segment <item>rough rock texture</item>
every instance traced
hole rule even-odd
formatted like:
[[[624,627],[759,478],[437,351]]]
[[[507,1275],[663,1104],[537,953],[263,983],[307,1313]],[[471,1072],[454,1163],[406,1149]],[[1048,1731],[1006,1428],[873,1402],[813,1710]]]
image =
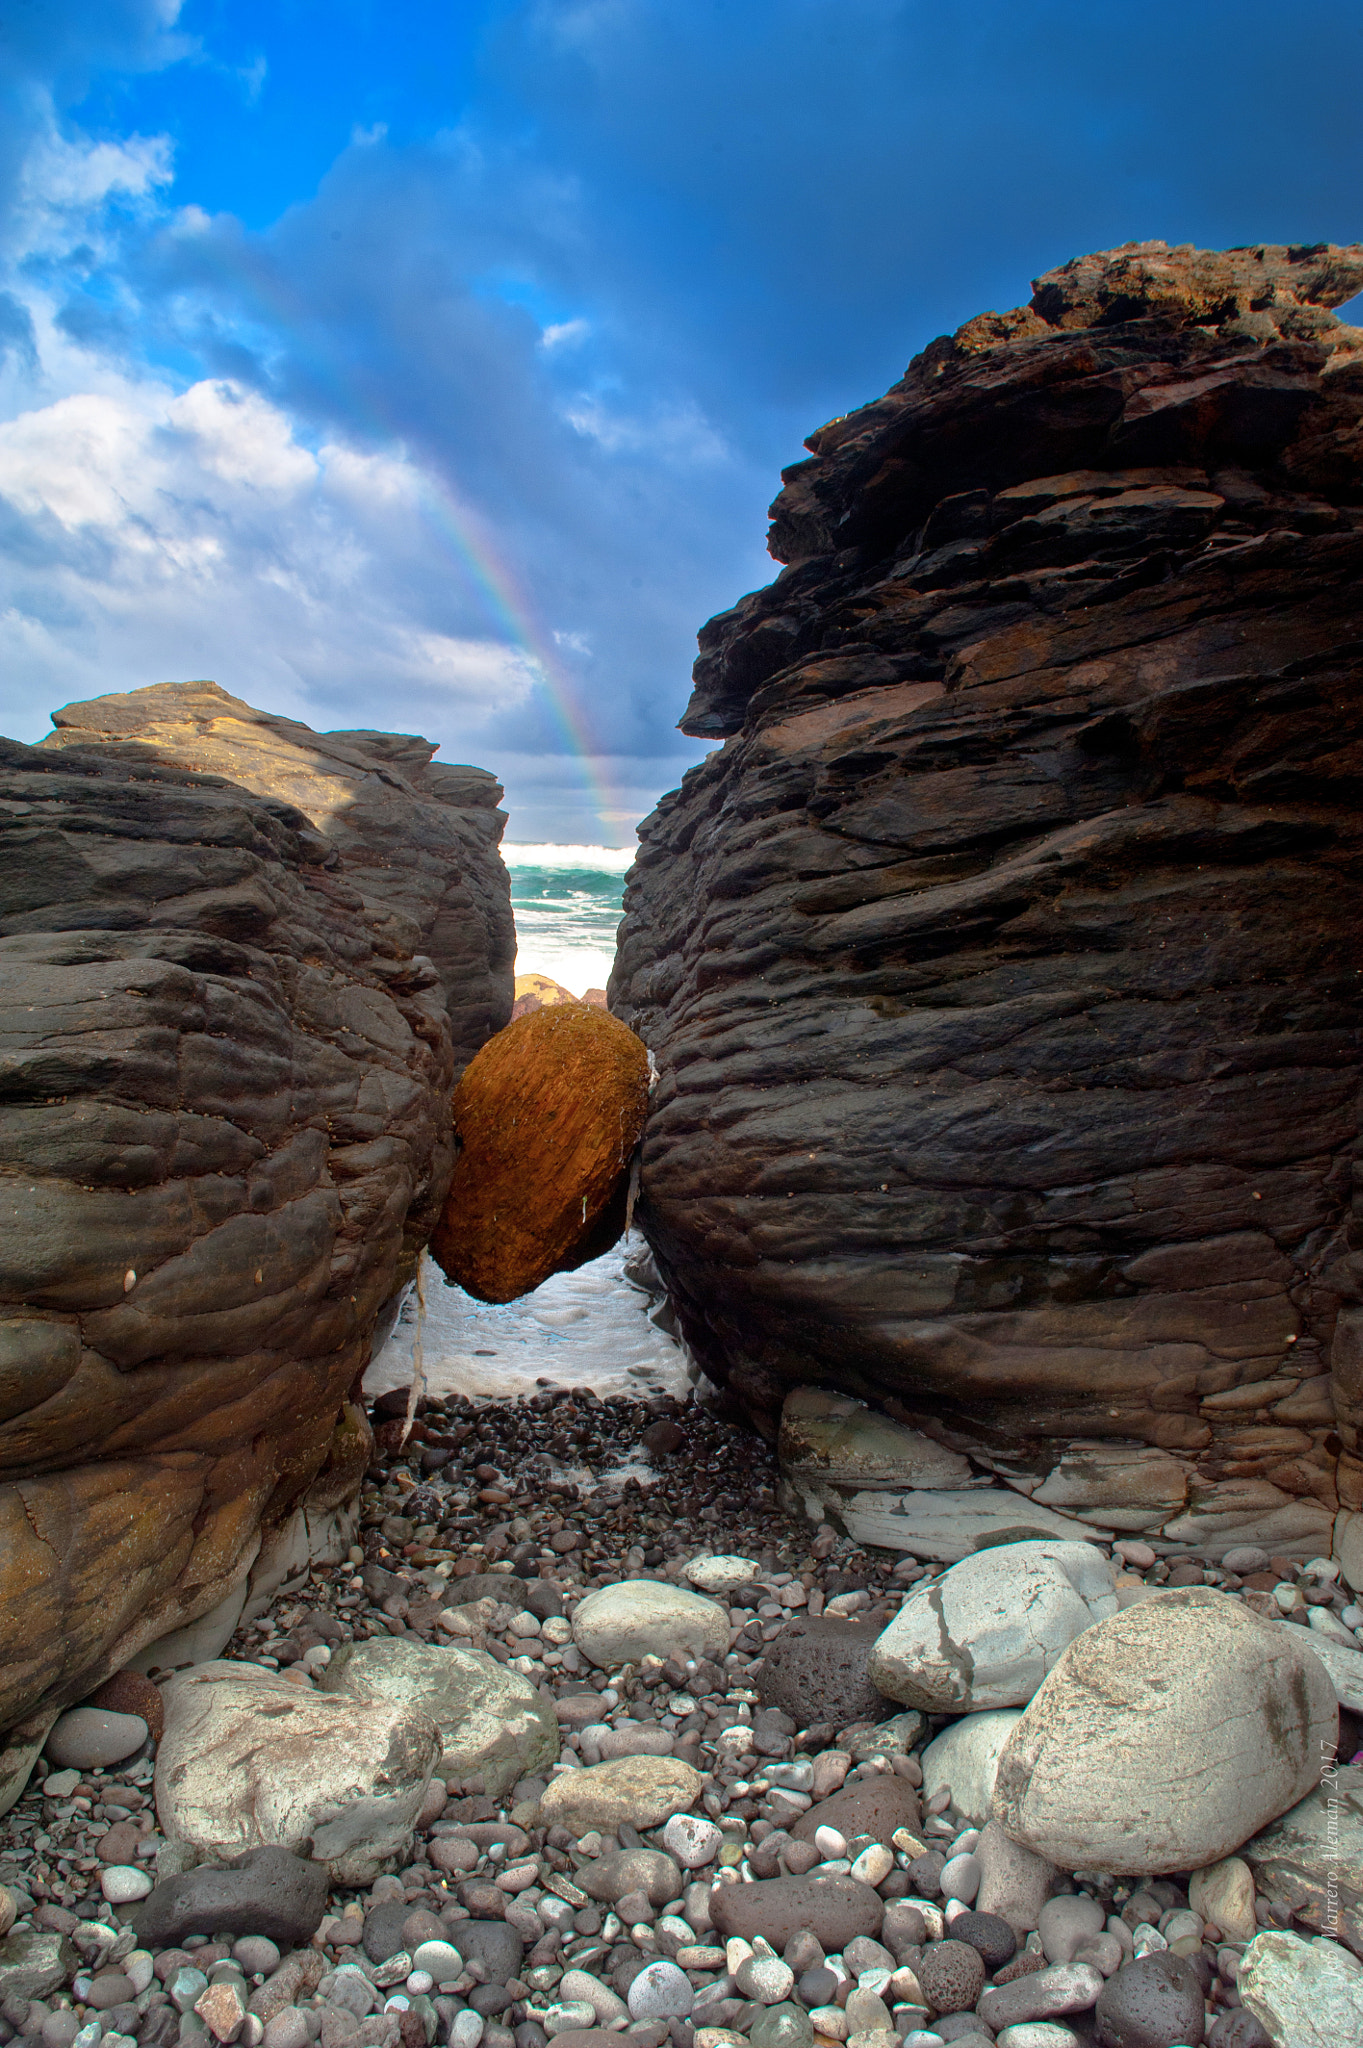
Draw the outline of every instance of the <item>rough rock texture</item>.
[[[1363,1506],[1363,1270],[1350,1219],[1359,1060],[1360,636],[1363,631],[1363,336],[1329,312],[1363,283],[1363,250],[1172,251],[1157,243],[1085,259],[1040,281],[1030,309],[982,317],[925,350],[887,397],[818,431],[775,505],[771,546],[785,573],[705,628],[685,730],[724,742],[647,821],[628,890],[611,1007],[646,1038],[661,1071],[646,1137],[640,1215],[697,1358],[774,1434],[785,1388],[814,1381],[870,1396],[1069,1514],[1208,1553],[1262,1536],[1273,1554],[1325,1549],[1335,1503]],[[1169,1453],[1154,1471],[1130,1459],[1141,1445]]]
[[[1072,1641],[1018,1720],[999,1758],[992,1813],[1013,1839],[1065,1870],[1099,1869],[1127,1876],[1204,1867],[1236,1850],[1255,1832],[1302,1799],[1333,1750],[1338,1710],[1320,1662],[1290,1639],[1305,1631],[1277,1629],[1231,1597],[1201,1587],[1159,1594],[1085,1630]]]
[[[0,743],[0,1729],[12,1730],[0,1767],[0,1807],[14,1794],[53,1715],[187,1622],[199,1633],[149,1661],[217,1653],[236,1625],[253,1571],[263,1587],[307,1566],[309,1547],[349,1542],[344,1513],[370,1455],[369,1425],[350,1397],[369,1358],[376,1328],[439,1215],[453,1158],[447,1103],[459,1060],[442,974],[420,948],[430,944],[456,990],[466,962],[468,1002],[455,1010],[466,1053],[510,1008],[510,954],[478,903],[497,889],[495,786],[464,769],[419,801],[386,756],[429,746],[385,735],[314,736],[198,684],[151,690],[68,710],[58,746]],[[400,907],[425,873],[432,893],[427,926]],[[433,815],[449,820],[445,855],[434,845]]]
[[[454,1096],[453,1114],[460,1148],[447,1200],[430,1248],[448,1278],[486,1302],[507,1302],[532,1290],[553,1273],[574,1268],[610,1248],[626,1226],[628,1167],[644,1125],[649,1089],[647,1054],[643,1042],[601,1008],[567,1001],[524,1013],[471,1063]]]
[[[1313,1931],[1334,1936],[1363,1957],[1363,1767],[1335,1762],[1328,1753],[1321,1760],[1319,1781],[1302,1800],[1243,1846],[1242,1855],[1260,1888],[1268,1895],[1288,1902],[1297,1920]]]

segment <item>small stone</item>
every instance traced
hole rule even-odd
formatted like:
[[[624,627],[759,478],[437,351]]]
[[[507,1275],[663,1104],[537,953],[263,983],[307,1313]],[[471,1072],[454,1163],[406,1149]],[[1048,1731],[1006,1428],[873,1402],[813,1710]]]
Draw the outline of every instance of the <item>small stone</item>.
[[[100,1882],[103,1895],[111,1904],[128,1905],[145,1898],[153,1888],[153,1880],[149,1873],[136,1867],[113,1865],[101,1871]]]
[[[177,1969],[166,1985],[167,1994],[178,2011],[183,2014],[191,2010],[197,2000],[207,1988],[207,1977],[203,1971],[191,1965],[185,1965]]]
[[[76,1792],[81,1781],[81,1771],[74,1769],[63,1770],[50,1772],[43,1783],[43,1792],[45,1797],[53,1799],[66,1799]]]
[[[1070,2028],[1057,2022],[1047,2021],[1034,2021],[1021,2023],[1004,2029],[996,2038],[997,2048],[1080,2048],[1079,2036]],[[960,2042],[960,2048],[967,2048],[966,2042]]]
[[[894,1853],[884,1844],[870,1844],[853,1859],[850,1868],[850,1875],[860,1881],[878,1888],[894,1867]]]
[[[193,2009],[204,2021],[213,2037],[221,2043],[231,2042],[240,2031],[246,2015],[245,2004],[236,1986],[228,1982],[217,1982],[210,1985],[196,2001]]]
[[[939,2013],[955,2013],[973,2010],[984,1987],[986,1972],[983,1959],[974,1946],[953,1936],[925,1948],[913,1969],[930,2008]]]
[[[85,1705],[122,1714],[140,1716],[147,1724],[152,1739],[159,1742],[164,1726],[164,1704],[159,1687],[142,1673],[131,1669],[124,1669],[115,1673],[99,1687]]]
[[[710,1819],[690,1814],[675,1814],[666,1824],[661,1837],[666,1850],[683,1868],[693,1870],[702,1868],[716,1859],[723,1842],[722,1830]]]
[[[982,1868],[978,1857],[971,1853],[952,1856],[944,1865],[940,1879],[940,1889],[944,1898],[958,1900],[969,1906],[978,1895],[982,1874]]]
[[[246,1935],[234,1942],[232,1950],[233,1958],[247,1975],[267,1976],[278,1966],[280,1959],[280,1949],[274,1941],[266,1937],[257,1935]]]
[[[982,1831],[974,1851],[983,1871],[975,1909],[1003,1917],[1020,1935],[1034,1929],[1057,1876],[1054,1866],[1005,1834],[997,1822],[990,1820]]]
[[[449,2037],[450,2048],[480,2048],[486,2023],[483,2016],[466,2007],[456,2014],[451,2022]]]
[[[45,1748],[46,1755],[54,1763],[83,1770],[110,1766],[123,1761],[140,1749],[147,1741],[149,1730],[146,1720],[137,1714],[120,1713],[91,1706],[71,1708],[59,1717],[48,1736]]]
[[[1116,2048],[1142,2048],[1143,2043],[1195,2041],[1202,2032],[1204,2003],[1201,1980],[1190,1962],[1167,1951],[1138,1958],[1122,1966],[1107,1982],[1097,1999],[1096,2016],[1100,2039]]]
[[[778,1952],[798,1933],[806,1929],[818,1939],[826,1953],[838,1953],[857,1935],[877,1935],[885,1913],[879,1894],[847,1875],[816,1876],[790,1877],[717,1887],[710,1893],[710,1911],[715,1929],[723,1936],[738,1935],[750,1941],[762,1936]]]
[[[647,1655],[722,1658],[729,1646],[729,1625],[726,1611],[711,1599],[675,1586],[646,1580],[626,1581],[591,1593],[580,1603],[573,1618],[573,1639],[579,1651],[597,1666],[607,1670]]]
[[[678,1895],[681,1881],[680,1867],[672,1858],[659,1851],[641,1848],[608,1853],[583,1866],[577,1874],[577,1884],[590,1898],[604,1902],[617,1903],[633,1892],[642,1892],[655,1908]]]
[[[814,1845],[825,1859],[833,1860],[845,1857],[847,1852],[847,1842],[840,1831],[824,1823],[815,1830]]]
[[[790,1828],[795,1839],[813,1842],[820,1825],[837,1829],[847,1843],[862,1835],[889,1844],[897,1827],[915,1830],[922,1825],[917,1790],[904,1778],[894,1775],[876,1775],[855,1782],[802,1815]]]
[[[952,1939],[969,1943],[982,1957],[988,1974],[992,1975],[1011,1960],[1017,1950],[1017,1938],[1008,1921],[998,1914],[975,1911],[968,1911],[957,1916],[951,1923]]]
[[[994,2029],[1022,2022],[1053,2017],[1091,2009],[1105,1988],[1105,1980],[1093,1966],[1070,1963],[1046,1967],[984,1990],[977,2002],[980,2015]]]
[[[1038,1930],[1047,1960],[1052,1963],[1069,1962],[1082,1942],[1105,1927],[1106,1915],[1101,1904],[1088,1896],[1070,1894],[1052,1898],[1042,1908],[1038,1917]]]
[[[416,1972],[428,1974],[437,1987],[454,1982],[464,1971],[464,1958],[460,1950],[449,1941],[432,1939],[421,1942],[411,1953],[412,1968]]]
[[[555,2000],[543,2010],[542,2023],[548,2036],[552,2039],[593,2027],[595,2018],[592,2008],[586,2001],[565,2000]]]
[[[56,1931],[14,1928],[0,1946],[0,2002],[11,1996],[28,1999],[41,1999],[70,1980],[77,1967],[77,1954],[65,1936]]]
[[[308,2048],[310,2034],[306,2015],[295,2007],[287,2007],[265,2023],[263,2038],[263,2048]]]
[[[769,1944],[763,1941],[754,1945],[753,1952],[741,1962],[733,1973],[735,1987],[744,1997],[754,1999],[766,2006],[776,2005],[789,1998],[795,1984],[795,1972],[782,1958],[776,1955]]]
[[[85,2002],[95,2010],[103,2012],[130,2000],[136,1995],[130,1979],[116,1966],[97,1971],[91,1979],[89,1991]]]
[[[564,1772],[550,1784],[539,1802],[541,1822],[547,1827],[562,1825],[579,1836],[590,1828],[614,1832],[623,1821],[637,1828],[650,1828],[695,1804],[704,1784],[699,1772],[676,1758],[634,1757]]]
[[[752,1560],[732,1554],[707,1555],[692,1558],[684,1568],[684,1575],[690,1583],[704,1593],[721,1596],[731,1594],[753,1582],[760,1574],[761,1567]]]
[[[769,2008],[750,2026],[747,2037],[752,2048],[812,2048],[813,2029],[809,2014],[792,2002]]]
[[[631,2018],[637,2020],[684,2018],[689,2017],[694,2000],[694,1992],[687,1974],[670,1961],[658,1960],[647,1965],[634,1979],[629,1988],[627,2003]]]

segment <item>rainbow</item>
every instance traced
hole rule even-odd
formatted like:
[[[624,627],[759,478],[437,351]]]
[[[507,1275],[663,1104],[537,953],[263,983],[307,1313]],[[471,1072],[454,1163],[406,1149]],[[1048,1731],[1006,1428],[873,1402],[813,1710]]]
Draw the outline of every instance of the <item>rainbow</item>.
[[[632,815],[602,766],[589,726],[545,634],[536,621],[531,601],[518,584],[510,567],[498,559],[488,535],[471,509],[460,503],[445,481],[423,466],[418,469],[421,508],[426,524],[458,559],[502,634],[526,656],[541,685],[543,696],[567,746],[604,839]]]

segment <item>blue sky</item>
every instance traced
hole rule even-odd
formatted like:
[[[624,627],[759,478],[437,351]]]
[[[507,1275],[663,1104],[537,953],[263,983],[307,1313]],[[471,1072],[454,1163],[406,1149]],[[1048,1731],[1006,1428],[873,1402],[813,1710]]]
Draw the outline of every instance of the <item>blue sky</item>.
[[[507,781],[515,839],[627,842],[635,819],[702,751],[675,733],[699,624],[774,573],[764,550],[765,507],[808,430],[885,389],[923,343],[980,310],[1025,302],[1033,275],[1082,251],[1151,236],[1211,245],[1363,236],[1363,10],[1302,0],[590,0],[8,0],[0,24],[0,729],[33,740],[62,701],[195,675],[314,725],[417,729]]]

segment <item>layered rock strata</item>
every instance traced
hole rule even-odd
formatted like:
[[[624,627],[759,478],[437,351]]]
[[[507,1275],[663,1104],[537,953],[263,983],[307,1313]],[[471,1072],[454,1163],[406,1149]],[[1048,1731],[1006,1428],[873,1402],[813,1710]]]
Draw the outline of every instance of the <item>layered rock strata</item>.
[[[792,1383],[824,1383],[873,1400],[1048,1506],[1213,1554],[1258,1526],[1291,1555],[1328,1547],[1334,1509],[1363,1507],[1363,1258],[1353,1214],[1359,1072],[1360,652],[1363,636],[1363,335],[1329,310],[1363,287],[1363,249],[1172,250],[1155,242],[1081,260],[1039,280],[1030,307],[982,317],[925,350],[886,397],[816,432],[772,510],[778,579],[705,627],[684,730],[723,743],[647,821],[628,891],[611,1005],[649,1044],[661,1073],[645,1142],[641,1215],[693,1351],[770,1432]]]
[[[210,1655],[226,1641],[253,1581],[258,1598],[313,1552],[348,1541],[342,1510],[356,1493],[372,1438],[354,1397],[382,1312],[411,1272],[442,1205],[453,1161],[448,1101],[459,1063],[446,986],[466,1045],[504,1019],[511,1001],[506,874],[494,916],[497,819],[478,771],[466,770],[425,808],[449,817],[444,887],[431,820],[384,765],[386,736],[315,737],[288,727],[295,763],[314,741],[320,779],[339,748],[351,758],[356,799],[325,833],[290,800],[181,764],[185,737],[164,748],[116,736],[179,698],[166,689],[80,708],[87,743],[31,748],[0,740],[0,1589],[0,1728],[12,1730],[0,1801],[9,1795],[56,1711],[180,1627],[184,1654]],[[417,885],[400,875],[402,805],[410,803],[427,924],[399,906]],[[278,726],[217,693],[231,718],[269,732]],[[435,935],[440,967],[417,945]],[[244,745],[239,775],[259,768]],[[468,783],[467,807],[446,800]]]

